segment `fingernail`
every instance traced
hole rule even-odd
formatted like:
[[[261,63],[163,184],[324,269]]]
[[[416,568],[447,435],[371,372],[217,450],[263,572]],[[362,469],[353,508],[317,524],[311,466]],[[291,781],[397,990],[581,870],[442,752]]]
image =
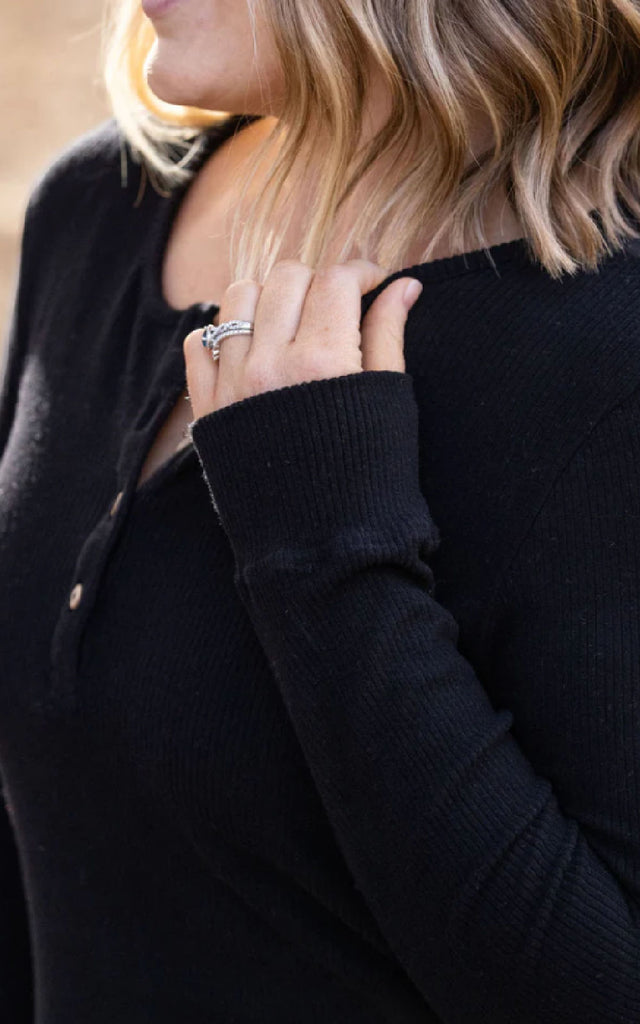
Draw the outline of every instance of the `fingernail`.
[[[404,303],[407,309],[410,309],[421,293],[423,289],[422,283],[414,279],[406,286],[403,296]]]

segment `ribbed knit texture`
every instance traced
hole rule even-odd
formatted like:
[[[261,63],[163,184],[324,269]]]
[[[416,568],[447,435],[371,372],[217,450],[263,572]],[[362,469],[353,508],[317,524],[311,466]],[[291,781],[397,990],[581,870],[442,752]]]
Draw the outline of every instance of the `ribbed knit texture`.
[[[253,396],[196,420],[191,441],[135,490],[145,454],[185,384],[182,340],[217,309],[214,301],[174,311],[160,293],[162,254],[182,194],[165,200],[149,189],[137,205],[139,170],[127,154],[128,181],[120,187],[120,134],[112,120],[73,143],[34,184],[25,225],[21,266],[0,398],[0,769],[8,811],[0,829],[0,1013],[3,1024],[170,1024],[271,1024],[635,1024],[640,1018],[640,271],[635,245],[607,260],[600,271],[554,282],[530,259],[524,241],[409,269],[425,286],[405,328],[406,372],[370,371],[312,381]],[[241,119],[209,132],[201,160]],[[75,610],[68,598],[77,582],[84,588]],[[380,288],[362,298],[364,314]]]

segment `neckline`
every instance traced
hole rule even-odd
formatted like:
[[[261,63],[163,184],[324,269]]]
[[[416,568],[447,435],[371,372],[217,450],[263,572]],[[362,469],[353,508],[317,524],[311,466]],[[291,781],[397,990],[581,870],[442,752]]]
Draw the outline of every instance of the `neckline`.
[[[160,205],[151,230],[150,245],[144,249],[142,272],[145,310],[157,321],[170,324],[175,323],[195,311],[209,318],[220,309],[215,301],[199,301],[182,308],[171,306],[163,294],[162,277],[165,254],[171,231],[183,200],[194,178],[190,178],[185,184],[174,187],[168,198],[154,192]],[[379,293],[397,277],[414,276],[424,283],[450,278],[489,269],[495,270],[510,264],[536,266],[527,238],[519,238],[491,246],[404,267],[390,274],[376,287],[362,296],[363,305],[368,306]],[[197,172],[209,156],[237,129],[244,127],[258,119],[262,115],[232,114],[224,121],[203,130],[201,146],[191,160],[190,167]]]
[[[142,287],[144,308],[154,320],[170,324],[177,322],[192,312],[216,313],[220,306],[213,301],[199,301],[182,308],[171,306],[164,295],[162,280],[164,259],[171,232],[182,202],[185,198],[194,179],[190,178],[186,183],[174,187],[169,196],[162,196],[154,191],[154,200],[157,204],[157,212],[152,221],[149,242],[142,254]],[[197,172],[209,156],[235,131],[259,119],[260,115],[232,114],[222,122],[207,127],[202,134],[200,147],[189,162],[189,168]]]

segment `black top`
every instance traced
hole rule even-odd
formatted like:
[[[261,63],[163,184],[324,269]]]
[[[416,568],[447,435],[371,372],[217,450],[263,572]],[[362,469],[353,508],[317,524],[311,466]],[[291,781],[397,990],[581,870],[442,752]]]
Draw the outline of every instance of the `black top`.
[[[26,220],[20,277],[0,403],[0,764],[8,813],[2,836],[0,998],[3,1022],[27,1022],[33,994],[37,1024],[139,1024],[433,1022],[448,1024],[636,1024],[640,1017],[640,265],[635,247],[607,259],[600,271],[553,281],[518,240],[481,252],[408,268],[425,286],[406,328],[406,372],[365,371],[265,392],[206,415],[194,423],[192,441],[135,490],[144,455],[186,383],[182,341],[218,309],[213,302],[175,311],[161,295],[163,249],[184,188],[167,200],[148,187],[137,206],[140,169],[129,159],[127,187],[120,186],[120,132],[111,120],[69,146],[34,184]],[[205,156],[239,121],[235,119],[207,133]],[[363,297],[363,314],[379,291],[403,270]],[[32,950],[31,976],[25,942],[25,906]]]

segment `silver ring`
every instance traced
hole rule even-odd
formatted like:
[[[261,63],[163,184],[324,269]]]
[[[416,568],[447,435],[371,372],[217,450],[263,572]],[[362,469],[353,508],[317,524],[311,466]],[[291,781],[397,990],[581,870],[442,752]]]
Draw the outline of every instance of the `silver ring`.
[[[219,359],[220,349],[220,343],[223,338],[238,334],[253,334],[254,326],[253,322],[238,320],[232,320],[221,323],[218,327],[210,323],[203,328],[202,339],[203,346],[210,349],[214,360]]]

